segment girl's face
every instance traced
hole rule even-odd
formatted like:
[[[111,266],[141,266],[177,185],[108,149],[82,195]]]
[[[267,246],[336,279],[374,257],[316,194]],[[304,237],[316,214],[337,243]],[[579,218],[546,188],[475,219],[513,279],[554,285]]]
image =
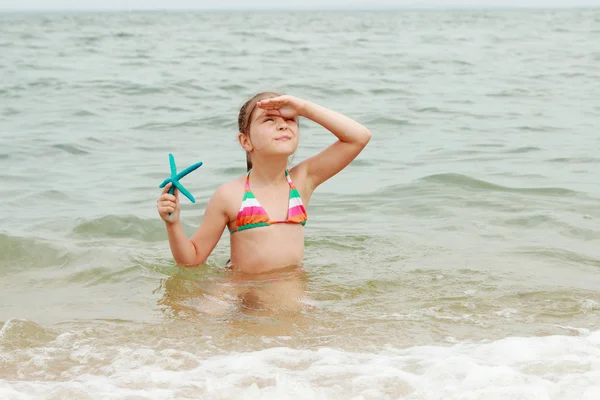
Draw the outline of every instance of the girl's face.
[[[250,124],[249,135],[241,135],[246,138],[240,138],[243,147],[252,154],[273,155],[279,155],[287,157],[293,154],[296,150],[298,146],[298,137],[299,131],[296,117],[288,119],[278,116],[268,115],[266,110],[255,108],[250,117]]]

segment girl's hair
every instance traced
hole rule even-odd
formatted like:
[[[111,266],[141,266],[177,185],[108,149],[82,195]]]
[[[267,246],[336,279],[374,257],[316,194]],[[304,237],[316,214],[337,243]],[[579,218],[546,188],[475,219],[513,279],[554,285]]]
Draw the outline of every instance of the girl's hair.
[[[250,127],[253,113],[255,109],[258,102],[264,99],[276,97],[281,95],[281,93],[273,92],[260,92],[255,95],[244,103],[240,110],[238,118],[238,126],[239,132],[250,136]],[[247,172],[252,168],[252,163],[249,151],[246,154],[247,168]]]

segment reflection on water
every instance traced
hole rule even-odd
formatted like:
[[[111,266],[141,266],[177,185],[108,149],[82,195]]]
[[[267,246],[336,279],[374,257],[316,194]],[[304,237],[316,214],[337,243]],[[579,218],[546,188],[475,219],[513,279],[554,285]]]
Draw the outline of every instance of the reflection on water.
[[[306,312],[310,310],[307,289],[308,278],[305,270],[301,267],[293,266],[270,272],[258,274],[249,274],[228,270],[215,271],[211,270],[198,271],[182,268],[176,273],[161,280],[160,285],[155,292],[163,292],[157,303],[164,314],[169,318],[197,323],[205,322],[225,324],[239,334],[250,333],[262,335],[287,335],[306,323]]]

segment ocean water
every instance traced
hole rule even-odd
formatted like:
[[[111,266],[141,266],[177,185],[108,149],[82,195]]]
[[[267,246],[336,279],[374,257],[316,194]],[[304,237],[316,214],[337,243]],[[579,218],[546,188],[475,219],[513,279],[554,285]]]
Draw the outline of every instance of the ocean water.
[[[560,399],[593,400],[600,396],[600,10],[484,10],[367,12],[95,13],[0,13],[0,398],[5,399]],[[168,153],[173,153],[180,168],[202,160],[203,166],[184,179],[186,187],[197,197],[195,205],[183,198],[182,220],[190,236],[200,222],[207,200],[217,186],[245,171],[245,155],[236,141],[236,118],[240,105],[256,91],[281,90],[347,114],[370,128],[374,139],[355,162],[316,191],[309,206],[304,270],[243,279],[223,270],[229,252],[227,233],[203,268],[185,269],[175,266],[155,204],[159,184],[168,174]],[[296,163],[334,141],[333,135],[310,121],[302,120],[300,148],[290,163]],[[255,295],[254,305],[240,304],[234,294],[241,291]]]

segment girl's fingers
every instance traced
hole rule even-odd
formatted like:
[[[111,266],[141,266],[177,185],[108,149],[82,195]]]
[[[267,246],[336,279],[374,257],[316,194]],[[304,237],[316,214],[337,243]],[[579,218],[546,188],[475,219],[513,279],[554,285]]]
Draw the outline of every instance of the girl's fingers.
[[[277,110],[284,106],[281,104],[271,104],[261,107],[261,108],[265,110]]]
[[[174,209],[177,207],[176,203],[168,201],[162,201],[164,202],[160,202],[158,205],[159,210],[163,211],[169,209]]]
[[[168,194],[168,192],[174,183],[170,182],[166,184],[161,193],[162,195],[166,195],[167,194],[170,196],[177,196],[179,191],[175,186],[175,188],[173,194]]]
[[[265,99],[265,101],[280,102],[285,102],[286,100],[285,96],[278,96],[269,99]]]
[[[268,109],[277,109],[281,107],[286,104],[287,104],[287,102],[281,99],[277,98],[272,98],[274,99],[269,99],[260,101],[257,105],[261,108]]]
[[[162,194],[158,200],[159,201],[170,201],[174,202],[178,199],[173,195],[169,194]]]
[[[172,182],[170,182],[166,184],[162,191],[162,194],[166,194],[169,190],[172,185]]]

